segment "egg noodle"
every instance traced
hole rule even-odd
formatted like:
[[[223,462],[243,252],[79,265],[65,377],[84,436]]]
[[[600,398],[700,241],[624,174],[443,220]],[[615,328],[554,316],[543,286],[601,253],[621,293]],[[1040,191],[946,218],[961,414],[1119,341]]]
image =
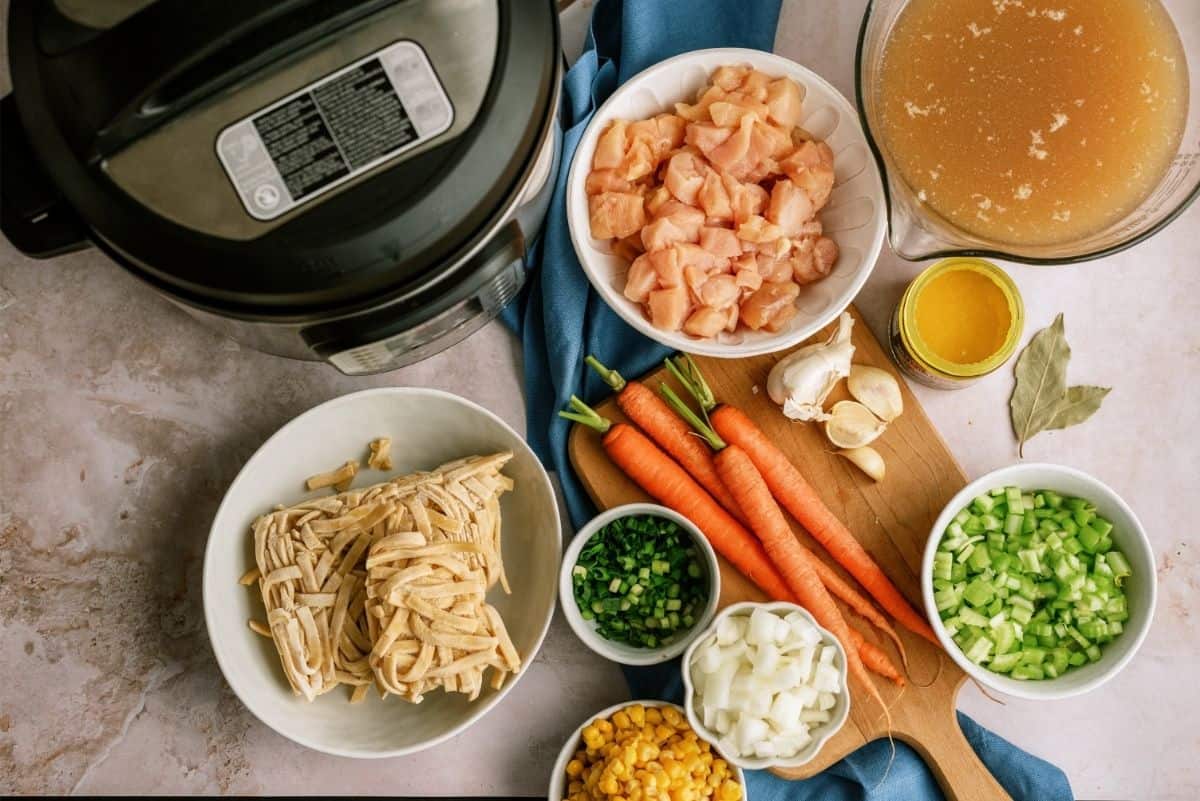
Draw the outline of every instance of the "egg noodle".
[[[438,688],[477,697],[490,667],[490,686],[498,689],[522,664],[498,611],[484,600],[487,591],[497,583],[510,592],[501,557],[501,517],[499,499],[514,483],[499,471],[513,457],[510,452],[454,460],[430,472],[418,472],[375,485],[312,500],[263,515],[252,526],[256,567],[240,578],[241,585],[259,584],[268,622],[249,621],[249,628],[272,639],[292,690],[310,701],[342,684],[353,686],[351,702],[361,701],[372,683],[384,697],[392,693],[417,704],[428,691]]]

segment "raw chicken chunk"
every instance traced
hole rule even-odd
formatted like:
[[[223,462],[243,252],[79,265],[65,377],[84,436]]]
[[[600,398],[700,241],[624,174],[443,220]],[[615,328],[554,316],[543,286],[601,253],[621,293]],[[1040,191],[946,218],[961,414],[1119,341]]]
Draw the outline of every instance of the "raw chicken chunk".
[[[590,224],[592,237],[599,239],[622,238],[638,232],[646,223],[642,196],[638,194],[613,192],[606,192],[589,198]]]
[[[741,307],[741,321],[752,330],[759,330],[772,324],[779,318],[780,312],[790,307],[794,313],[794,303],[799,294],[799,287],[791,281],[769,282],[765,283],[744,301]]]
[[[687,290],[683,285],[650,292],[647,301],[652,324],[659,328],[670,331],[675,331],[679,330],[688,316],[691,305]]]

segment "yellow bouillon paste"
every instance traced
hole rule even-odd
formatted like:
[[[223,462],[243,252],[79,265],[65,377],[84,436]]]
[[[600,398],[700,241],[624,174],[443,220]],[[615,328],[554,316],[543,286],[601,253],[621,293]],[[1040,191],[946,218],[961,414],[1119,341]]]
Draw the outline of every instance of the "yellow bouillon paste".
[[[1019,292],[1007,274],[991,263],[980,259],[946,259],[933,265],[916,278],[904,293],[892,322],[891,345],[896,361],[911,377],[929,385],[942,388],[961,387],[999,367],[1013,354],[1019,339],[1023,323],[1023,308]]]
[[[1013,319],[1005,294],[991,277],[968,267],[943,272],[935,277],[917,295],[915,313],[919,336],[934,354],[950,363],[967,365],[983,361],[1002,348]]]

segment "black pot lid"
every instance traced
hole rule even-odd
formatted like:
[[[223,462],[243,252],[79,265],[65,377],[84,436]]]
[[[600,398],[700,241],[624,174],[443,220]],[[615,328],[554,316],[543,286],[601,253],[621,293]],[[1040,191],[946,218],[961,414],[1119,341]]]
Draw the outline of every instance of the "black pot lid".
[[[12,0],[9,23],[11,75],[22,124],[43,165],[98,244],[143,277],[186,302],[226,313],[274,318],[343,308],[446,279],[516,201],[549,130],[560,58],[554,0],[241,0],[240,4],[125,0],[108,13],[82,17],[69,1]]]

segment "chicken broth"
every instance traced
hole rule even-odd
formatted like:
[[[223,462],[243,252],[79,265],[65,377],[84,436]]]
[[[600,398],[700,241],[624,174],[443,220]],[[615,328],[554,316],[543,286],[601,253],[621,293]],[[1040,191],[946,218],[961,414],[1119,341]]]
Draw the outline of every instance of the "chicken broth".
[[[900,13],[886,45],[877,97],[881,138],[903,177],[921,202],[963,230],[993,241],[1032,246],[1070,243],[1097,233],[1131,213],[1156,186],[1177,152],[1187,117],[1188,75],[1182,44],[1165,8],[1154,0],[913,0]]]

